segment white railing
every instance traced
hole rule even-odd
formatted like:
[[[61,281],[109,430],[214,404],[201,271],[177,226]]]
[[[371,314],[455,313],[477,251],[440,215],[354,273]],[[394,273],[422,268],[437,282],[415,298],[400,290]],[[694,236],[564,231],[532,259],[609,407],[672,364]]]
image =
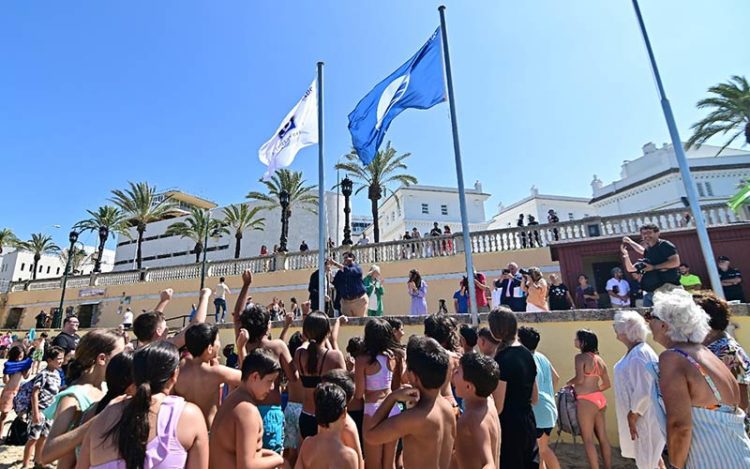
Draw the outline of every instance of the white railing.
[[[590,238],[635,234],[643,224],[654,223],[663,231],[694,228],[694,223],[687,209],[682,208],[661,211],[604,217],[593,217],[561,223],[508,228],[470,233],[472,253],[485,253],[520,250],[544,247],[557,243]],[[337,248],[328,255],[339,257],[342,252],[350,250],[356,255],[359,263],[364,264],[457,255],[464,252],[463,238],[460,233],[450,236],[432,237]],[[286,255],[257,257],[208,263],[206,267],[206,277],[215,277],[239,275],[248,269],[255,273],[283,270],[317,269],[318,251],[291,252]],[[104,273],[95,276],[94,284],[99,286],[132,284],[140,281],[153,282],[196,279],[201,277],[201,263],[133,271]],[[724,205],[703,206],[702,210],[707,226],[719,226],[740,221],[732,211]],[[10,291],[55,289],[60,287],[61,278],[10,283]],[[71,276],[68,280],[67,287],[83,287],[91,284],[89,276]]]

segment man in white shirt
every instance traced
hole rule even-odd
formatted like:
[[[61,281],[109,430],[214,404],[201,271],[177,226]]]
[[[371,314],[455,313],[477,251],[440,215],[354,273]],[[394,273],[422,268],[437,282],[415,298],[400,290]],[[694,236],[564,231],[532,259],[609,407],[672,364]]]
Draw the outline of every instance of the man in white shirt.
[[[123,314],[123,320],[122,324],[124,329],[129,331],[132,327],[134,316],[132,311],[130,307],[127,307],[126,311]]]
[[[219,321],[224,324],[225,320],[225,315],[227,310],[226,297],[227,294],[231,294],[229,287],[225,283],[225,278],[221,276],[220,281],[215,290],[215,295],[214,304],[216,309],[215,314],[215,323],[219,323]]]
[[[630,296],[629,298],[630,288],[629,283],[624,279],[622,269],[615,267],[611,272],[613,277],[607,281],[606,288],[613,308],[622,308],[630,306]]]

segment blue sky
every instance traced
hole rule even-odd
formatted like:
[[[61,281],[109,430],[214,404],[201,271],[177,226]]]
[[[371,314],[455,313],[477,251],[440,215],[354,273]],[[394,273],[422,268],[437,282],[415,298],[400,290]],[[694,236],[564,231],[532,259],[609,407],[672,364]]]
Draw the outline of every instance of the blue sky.
[[[423,44],[438,24],[437,3],[415,0],[281,2],[257,1],[132,0],[127,2],[2,2],[0,10],[0,227],[11,227],[22,239],[34,232],[49,232],[63,244],[70,226],[106,200],[111,190],[142,179],[163,188],[178,187],[222,204],[241,201],[263,172],[256,153],[314,77],[316,61],[325,60],[327,186],[335,180],[334,162],[351,147],[346,116],[373,85],[396,69]],[[607,183],[618,176],[622,160],[637,157],[643,143],[669,141],[630,1],[536,0],[523,2],[463,0],[446,3],[466,183],[481,179],[485,190],[493,195],[486,207],[490,217],[499,201],[509,203],[525,196],[533,183],[544,193],[588,196],[594,172]],[[708,87],[735,74],[747,74],[750,64],[746,48],[750,3],[745,0],[646,0],[641,5],[683,139],[687,139],[690,125],[703,116],[694,106]],[[447,103],[426,111],[407,110],[393,122],[387,137],[398,150],[411,152],[410,171],[424,184],[456,186]],[[313,183],[317,178],[316,148],[303,149],[294,164]],[[355,200],[355,212],[367,213],[366,199]],[[82,239],[93,244],[93,233]]]

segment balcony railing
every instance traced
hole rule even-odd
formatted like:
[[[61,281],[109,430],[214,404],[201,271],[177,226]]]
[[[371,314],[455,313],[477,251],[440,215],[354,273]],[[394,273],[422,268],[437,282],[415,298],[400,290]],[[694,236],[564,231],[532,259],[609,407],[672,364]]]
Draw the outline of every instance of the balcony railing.
[[[556,243],[600,237],[629,235],[637,233],[640,226],[649,223],[657,224],[663,232],[694,228],[694,223],[686,208],[604,217],[590,217],[583,219],[558,223],[482,231],[470,233],[472,253],[487,253],[547,247]],[[337,248],[328,255],[336,257],[346,250],[351,250],[362,264],[458,255],[464,252],[463,236],[459,233],[451,236],[432,237]],[[286,255],[256,257],[207,263],[206,276],[213,277],[238,275],[248,269],[255,273],[283,270],[300,270],[317,268],[318,251],[291,252]],[[71,276],[68,280],[67,287],[123,285],[141,282],[157,282],[195,279],[201,276],[201,264],[184,265],[144,269],[139,271],[113,272],[88,276]],[[702,208],[706,223],[710,227],[740,222],[736,215],[725,205],[709,205]],[[61,288],[61,278],[11,283],[10,291],[43,290]]]

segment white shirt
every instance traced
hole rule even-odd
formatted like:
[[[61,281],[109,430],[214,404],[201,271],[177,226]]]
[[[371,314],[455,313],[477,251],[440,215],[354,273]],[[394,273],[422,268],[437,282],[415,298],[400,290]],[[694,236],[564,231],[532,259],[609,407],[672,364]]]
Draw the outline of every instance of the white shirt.
[[[647,343],[638,344],[614,365],[614,383],[618,431],[621,453],[623,457],[635,459],[638,468],[656,468],[666,442],[658,421],[655,406],[659,405],[653,400],[653,391],[656,385],[656,379],[653,373],[649,372],[649,368],[658,366],[658,357]],[[639,436],[635,441],[631,440],[627,419],[627,415],[631,411],[642,416],[637,420],[636,429]]]
[[[628,296],[630,289],[629,284],[626,280],[622,279],[611,278],[607,281],[606,288],[608,292],[612,291],[614,286],[618,286],[618,296]],[[630,302],[629,298],[626,300],[610,296],[611,303],[614,305],[629,306]]]
[[[128,310],[124,312],[123,317],[123,324],[132,324],[133,322],[133,312],[129,310]]]
[[[216,298],[225,300],[225,297],[227,293],[231,293],[228,287],[225,283],[219,283],[216,288],[215,293]]]

